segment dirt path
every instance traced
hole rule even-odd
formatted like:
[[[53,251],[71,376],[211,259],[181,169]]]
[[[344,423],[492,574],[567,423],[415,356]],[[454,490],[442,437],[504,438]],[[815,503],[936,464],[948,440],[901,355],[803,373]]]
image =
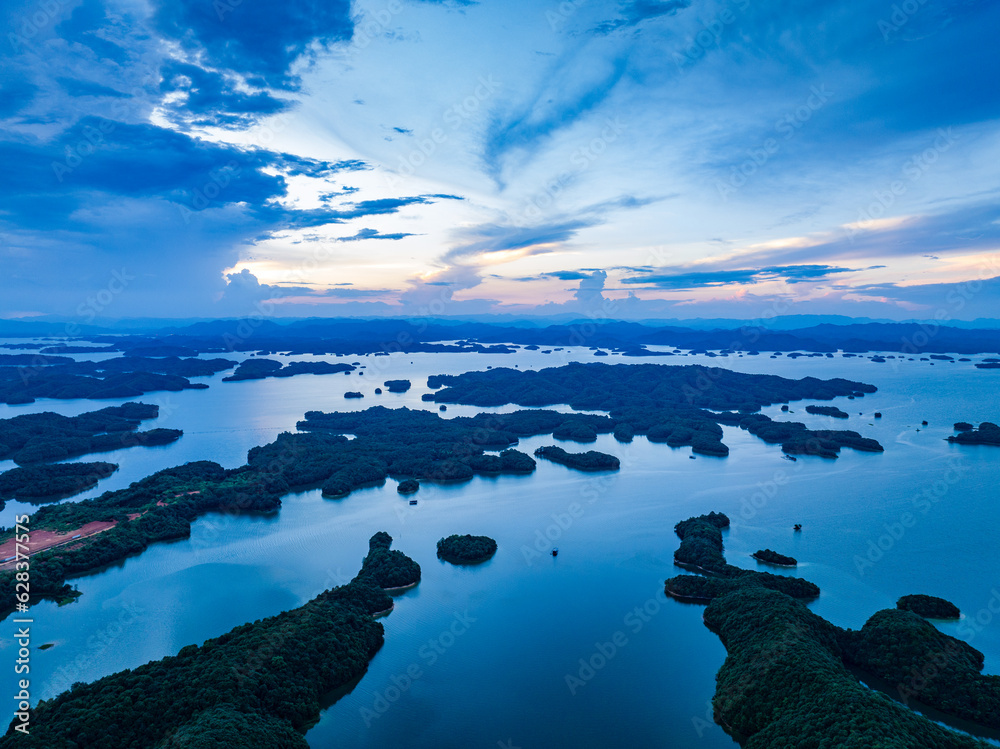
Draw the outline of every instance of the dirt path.
[[[111,521],[94,521],[74,530],[66,532],[59,532],[48,530],[31,531],[29,536],[28,553],[29,557],[40,552],[68,543],[90,537],[115,527],[118,523]],[[16,555],[16,540],[12,538],[0,545],[0,561]],[[17,559],[0,562],[0,570],[14,569]]]

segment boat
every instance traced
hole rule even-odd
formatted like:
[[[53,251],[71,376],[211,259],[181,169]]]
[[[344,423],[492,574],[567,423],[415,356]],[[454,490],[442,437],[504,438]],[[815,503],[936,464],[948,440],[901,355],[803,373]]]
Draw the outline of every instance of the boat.
[[[415,504],[416,506],[418,502],[416,499],[413,499],[409,500],[409,505],[414,506]]]
[[[551,555],[554,557],[558,555],[558,548],[553,548],[551,551]]]

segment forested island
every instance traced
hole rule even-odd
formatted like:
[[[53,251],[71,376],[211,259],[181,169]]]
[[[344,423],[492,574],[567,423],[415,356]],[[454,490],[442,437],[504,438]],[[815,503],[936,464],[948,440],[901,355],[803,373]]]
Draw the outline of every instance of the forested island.
[[[618,470],[620,466],[620,460],[615,456],[597,451],[589,451],[581,453],[570,453],[557,446],[541,446],[534,451],[534,455],[539,456],[568,467],[583,471],[593,471]]]
[[[400,481],[397,487],[397,492],[404,495],[413,494],[419,490],[419,482],[413,479],[406,479],[401,481]]]
[[[336,374],[354,371],[357,367],[344,363],[330,363],[322,361],[315,362],[295,361],[283,364],[279,361],[268,359],[247,359],[241,363],[233,374],[227,377],[223,378],[223,382],[266,379],[271,377],[284,378],[302,374],[314,374],[319,375]]]
[[[629,435],[644,434],[651,440],[677,447],[690,445],[694,452],[725,457],[730,450],[722,441],[721,424],[740,427],[771,443],[781,443],[785,453],[836,458],[842,446],[875,453],[884,450],[880,444],[853,431],[811,430],[799,422],[776,422],[758,412],[763,406],[796,399],[825,399],[878,390],[874,386],[842,379],[820,380],[812,377],[796,380],[770,375],[743,374],[724,369],[699,366],[577,364],[537,371],[501,368],[455,375],[436,375],[428,378],[428,386],[437,391],[423,395],[422,400],[480,406],[498,406],[510,403],[533,407],[565,403],[577,410],[604,410],[610,415],[585,422],[580,415],[579,428],[553,436],[584,441],[596,439],[596,433],[618,432],[626,442]]]
[[[808,414],[823,415],[844,419],[849,418],[849,414],[838,408],[833,406],[826,406],[806,405],[805,410]]]
[[[68,417],[50,412],[27,414],[0,420],[0,460],[12,460],[19,465],[59,460],[91,453],[109,451],[135,446],[150,446],[167,444],[176,440],[183,434],[180,430],[166,429],[155,429],[144,432],[137,431],[141,421],[157,418],[159,406],[140,403],[126,403],[120,406],[106,408],[72,417]]]
[[[414,584],[419,578],[419,566],[400,552],[389,550],[392,538],[383,531],[373,536],[360,572],[349,584],[326,591],[299,608],[241,626],[200,646],[188,645],[172,656],[86,684],[78,683],[56,698],[42,701],[31,712],[30,735],[9,731],[0,741],[0,747],[39,749],[134,749],[138,747],[244,747],[248,749],[308,749],[303,732],[319,718],[323,696],[362,675],[384,641],[384,628],[372,615],[390,610],[394,604],[383,588]]]
[[[40,503],[59,499],[75,495],[94,487],[102,479],[109,477],[118,469],[118,465],[105,462],[90,462],[86,463],[44,464],[15,468],[0,474],[0,509],[4,507],[5,500],[12,499],[30,503]]]
[[[383,382],[389,392],[394,393],[403,393],[408,391],[411,386],[410,380],[402,379],[398,379],[394,380],[390,380]]]
[[[924,594],[912,594],[900,597],[896,605],[898,609],[912,612],[926,618],[937,619],[959,619],[961,615],[960,608],[945,599]]]
[[[234,367],[236,362],[224,359],[181,359],[176,357],[156,358],[128,356],[96,362],[75,362],[69,358],[31,355],[31,361],[15,366],[0,366],[0,403],[15,404],[31,404],[38,398],[73,399],[132,398],[150,392],[208,388],[204,383],[192,383],[187,377],[205,376]]]
[[[744,569],[728,564],[725,559],[722,530],[729,527],[730,521],[726,514],[713,512],[706,515],[694,517],[676,524],[675,532],[682,542],[674,554],[674,563],[680,567],[703,573],[707,577],[677,576],[666,581],[666,593],[681,600],[708,600],[735,590],[748,583],[780,591],[795,598],[809,600],[817,597],[820,592],[818,586],[803,579]]]
[[[960,431],[954,435],[950,435],[947,439],[949,442],[969,445],[974,444],[1000,446],[1000,426],[991,422],[982,422],[977,429],[969,429]]]
[[[421,571],[418,564],[400,551],[391,549],[392,538],[388,533],[378,532],[369,540],[369,552],[364,560],[361,574],[369,576],[382,588],[388,590],[406,588],[417,584],[421,577]]]
[[[497,542],[488,536],[460,535],[455,534],[441,539],[437,543],[437,556],[441,559],[456,564],[476,564],[486,561],[494,556],[497,550]]]
[[[987,749],[985,742],[948,730],[905,706],[912,699],[986,728],[1000,727],[1000,676],[982,676],[983,655],[965,643],[942,633],[918,615],[893,608],[875,613],[859,632],[840,628],[813,613],[761,573],[734,575],[720,582],[719,571],[727,566],[722,555],[721,529],[730,525],[726,515],[712,513],[677,523],[681,546],[675,554],[676,561],[706,574],[677,576],[666,581],[666,593],[682,600],[708,603],[704,616],[705,625],[720,637],[728,655],[718,674],[713,704],[715,719],[747,749],[793,746],[824,746],[867,749],[873,746],[957,749]],[[875,675],[896,686],[901,704],[862,684],[853,671]]]
[[[752,557],[758,561],[776,566],[791,567],[797,566],[797,561],[795,558],[781,554],[770,549],[764,549],[753,552]]]

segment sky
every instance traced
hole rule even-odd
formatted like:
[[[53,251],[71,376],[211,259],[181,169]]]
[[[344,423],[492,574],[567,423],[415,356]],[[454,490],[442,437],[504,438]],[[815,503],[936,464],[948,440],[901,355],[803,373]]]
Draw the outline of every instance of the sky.
[[[972,0],[846,0],[840,3],[733,0],[369,0],[4,0],[0,19],[0,319],[51,316],[84,321],[141,317],[569,315],[616,319],[731,318],[758,320],[789,314],[835,314],[886,319],[969,319],[1000,316],[1000,6]]]

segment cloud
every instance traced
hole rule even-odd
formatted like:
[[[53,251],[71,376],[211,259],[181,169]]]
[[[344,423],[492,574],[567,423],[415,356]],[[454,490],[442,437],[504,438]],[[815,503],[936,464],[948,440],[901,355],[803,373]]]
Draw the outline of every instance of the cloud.
[[[620,4],[620,16],[615,19],[601,23],[596,29],[596,33],[607,34],[620,29],[634,27],[648,20],[676,14],[680,10],[687,8],[691,5],[691,0],[624,0]]]
[[[487,174],[501,184],[505,158],[517,150],[531,155],[545,141],[560,131],[564,130],[601,105],[624,77],[628,68],[628,56],[616,55],[609,59],[588,56],[586,48],[581,48],[553,62],[541,83],[526,100],[504,112],[497,111],[489,124],[482,147],[482,159]]]
[[[442,258],[444,262],[454,262],[476,256],[515,250],[534,250],[531,255],[550,251],[549,246],[566,242],[576,235],[580,229],[593,225],[593,220],[575,219],[531,226],[518,226],[506,224],[486,223],[454,232],[456,243]]]
[[[245,128],[261,117],[278,113],[288,108],[289,103],[278,99],[264,91],[249,93],[238,89],[232,77],[194,65],[177,61],[167,61],[161,69],[162,79],[159,90],[165,95],[181,95],[171,97],[165,108],[169,113],[173,121],[201,127],[211,125],[230,128]]]
[[[587,306],[596,305],[606,300],[603,293],[607,277],[607,273],[603,271],[595,271],[595,272],[580,279],[580,286],[574,294],[574,299],[582,305]]]
[[[215,314],[225,314],[253,309],[256,304],[266,301],[280,301],[284,304],[303,306],[337,300],[353,300],[378,298],[395,292],[390,289],[368,289],[356,288],[350,283],[335,284],[325,289],[319,289],[293,284],[261,284],[256,276],[245,268],[238,272],[225,275],[227,284],[214,310]]]
[[[622,279],[623,284],[640,284],[668,290],[684,290],[732,285],[750,285],[767,281],[782,280],[787,283],[795,283],[820,280],[832,274],[850,272],[854,269],[823,265],[797,265],[793,266],[775,266],[752,269],[719,269],[703,271],[669,272],[662,272],[641,276],[635,276]]]
[[[349,41],[354,33],[349,0],[286,0],[258,3],[241,0],[155,0],[154,24],[160,33],[179,42],[192,56],[205,55],[212,67],[229,70],[245,76],[253,85],[294,91],[298,86],[298,78],[292,71],[293,63],[316,46]]]
[[[377,230],[368,228],[362,228],[353,236],[335,238],[335,241],[342,242],[348,242],[365,240],[370,239],[393,240],[399,240],[407,237],[414,236],[414,234],[408,233],[381,233]]]

